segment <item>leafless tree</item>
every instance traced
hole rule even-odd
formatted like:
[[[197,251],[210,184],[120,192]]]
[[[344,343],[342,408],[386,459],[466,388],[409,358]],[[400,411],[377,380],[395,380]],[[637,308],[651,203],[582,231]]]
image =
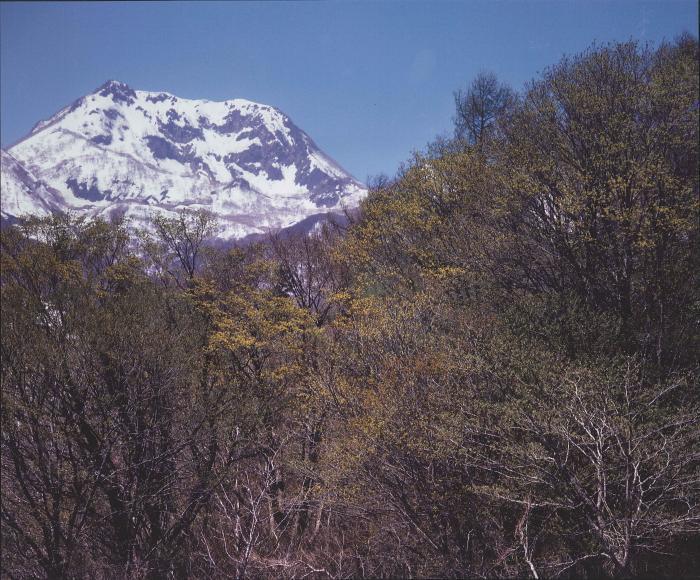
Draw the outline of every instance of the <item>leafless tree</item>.
[[[494,133],[498,119],[506,113],[514,104],[516,100],[515,93],[506,85],[498,81],[496,75],[490,72],[481,72],[467,88],[458,90],[454,94],[456,111],[455,122],[455,131],[456,137],[482,150],[486,142]]]

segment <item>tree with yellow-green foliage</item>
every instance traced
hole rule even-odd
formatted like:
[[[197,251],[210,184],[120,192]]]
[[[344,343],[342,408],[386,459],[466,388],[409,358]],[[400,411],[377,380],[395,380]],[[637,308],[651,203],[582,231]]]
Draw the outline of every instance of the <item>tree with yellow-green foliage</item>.
[[[369,403],[359,406],[356,437],[372,428],[363,445],[372,450],[387,444],[390,452],[369,460],[364,489],[406,501],[404,523],[416,536],[412,548],[425,567],[417,572],[407,560],[393,574],[441,575],[448,570],[465,575],[619,575],[659,573],[657,551],[670,550],[679,569],[698,555],[682,550],[699,532],[697,454],[691,449],[698,436],[697,364],[698,164],[698,44],[688,36],[653,50],[632,42],[600,47],[561,62],[531,84],[508,115],[496,120],[501,138],[482,156],[481,148],[419,157],[395,180],[369,194],[358,222],[343,242],[343,257],[358,264],[355,300],[360,312],[367,301],[383,312],[383,301],[399,302],[389,320],[369,311],[354,343],[358,355],[379,334],[427,296],[441,297],[440,307],[452,325],[436,325],[432,316],[413,325],[410,339],[440,345],[428,357],[450,370],[437,378],[404,354],[384,364],[370,361],[391,353],[391,342],[369,347],[358,366],[358,396],[371,384]],[[453,478],[446,505],[478,504],[484,509],[481,522],[461,533],[443,523],[435,536],[428,533],[430,519],[417,517],[437,501],[422,489],[439,456],[438,448],[448,453],[450,469],[428,487],[431,491]],[[414,388],[414,367],[422,370],[417,379],[431,386],[418,408],[425,413],[436,403],[443,413],[423,421],[434,430],[427,435],[401,410],[387,429],[384,408],[392,400],[399,410]],[[449,542],[473,549],[482,541],[480,552],[449,561]],[[378,465],[391,469],[400,455],[402,477],[380,481]],[[420,477],[406,478],[421,463],[417,448],[431,449]],[[399,381],[382,378],[384,368],[398,371]],[[346,316],[356,317],[358,309],[350,304]],[[408,427],[407,441],[393,439]]]
[[[505,227],[512,233],[511,248],[505,260],[504,281],[518,288],[556,294],[561,303],[550,307],[567,310],[576,308],[609,316],[614,329],[606,329],[627,353],[643,351],[646,360],[662,369],[691,361],[677,356],[697,351],[698,339],[689,309],[697,274],[698,158],[698,41],[684,36],[677,43],[652,50],[632,42],[598,48],[559,63],[530,86],[508,129],[508,145],[503,155],[506,185],[504,198],[510,209]],[[594,345],[569,326],[562,331],[571,355]]]

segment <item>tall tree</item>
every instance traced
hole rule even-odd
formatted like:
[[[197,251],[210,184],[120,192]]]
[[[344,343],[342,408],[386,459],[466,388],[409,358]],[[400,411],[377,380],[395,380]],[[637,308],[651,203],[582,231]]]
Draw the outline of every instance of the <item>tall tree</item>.
[[[493,72],[481,72],[466,89],[459,89],[454,94],[456,112],[455,119],[455,134],[457,138],[481,150],[496,131],[498,121],[508,113],[516,103],[516,93],[508,86],[500,82]]]

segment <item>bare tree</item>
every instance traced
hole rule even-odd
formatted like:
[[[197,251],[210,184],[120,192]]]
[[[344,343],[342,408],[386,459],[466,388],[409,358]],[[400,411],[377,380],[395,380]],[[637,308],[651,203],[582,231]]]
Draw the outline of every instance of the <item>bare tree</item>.
[[[277,265],[281,291],[294,298],[298,306],[308,310],[315,316],[318,326],[323,326],[331,310],[330,295],[347,283],[347,273],[340,264],[334,262],[331,253],[332,240],[334,233],[332,229],[324,226],[319,233],[282,238],[279,234],[270,235],[270,246]]]
[[[153,221],[157,236],[178,261],[188,279],[192,280],[198,267],[203,245],[216,232],[217,224],[215,216],[207,210],[200,209],[195,211],[183,210],[174,218],[170,218],[160,215],[154,216]]]
[[[455,123],[455,131],[456,137],[482,150],[486,141],[493,135],[498,119],[510,109],[516,103],[516,95],[510,87],[498,81],[496,75],[490,72],[481,72],[474,80],[468,88],[454,92],[456,110]]]
[[[486,474],[478,491],[526,511],[515,528],[516,543],[533,575],[558,573],[587,564],[599,573],[625,577],[638,571],[645,554],[662,552],[674,536],[695,535],[700,531],[700,479],[697,472],[699,458],[694,443],[698,435],[698,409],[686,378],[677,378],[662,384],[648,384],[638,364],[631,359],[617,369],[576,369],[566,372],[554,387],[532,386],[534,392],[497,409],[503,420],[493,418],[475,430],[476,418],[466,423],[468,434],[463,449],[467,465]],[[533,543],[549,534],[544,523],[553,517],[561,522],[571,545],[575,545],[574,557],[558,558],[553,553],[538,555]]]

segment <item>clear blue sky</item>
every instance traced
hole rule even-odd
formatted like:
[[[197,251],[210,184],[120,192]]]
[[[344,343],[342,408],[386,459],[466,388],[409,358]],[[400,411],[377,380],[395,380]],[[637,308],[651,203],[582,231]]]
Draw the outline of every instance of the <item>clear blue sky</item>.
[[[33,125],[109,79],[122,80],[138,90],[165,90],[182,97],[218,100],[239,97],[274,105],[284,111],[329,154],[361,180],[380,173],[393,174],[399,163],[436,136],[451,131],[453,91],[487,68],[517,88],[566,53],[580,52],[594,41],[638,39],[653,42],[672,38],[685,30],[697,35],[698,7],[696,0],[668,0],[652,2],[626,0],[433,2],[250,2],[0,3],[0,114],[2,147],[7,147],[28,132]]]

